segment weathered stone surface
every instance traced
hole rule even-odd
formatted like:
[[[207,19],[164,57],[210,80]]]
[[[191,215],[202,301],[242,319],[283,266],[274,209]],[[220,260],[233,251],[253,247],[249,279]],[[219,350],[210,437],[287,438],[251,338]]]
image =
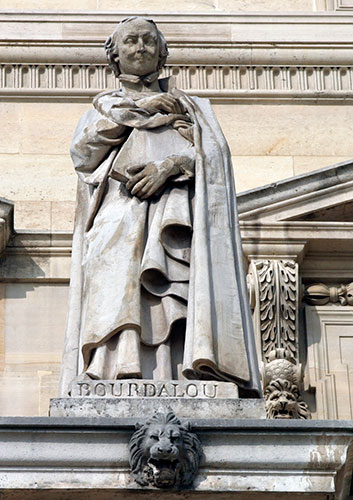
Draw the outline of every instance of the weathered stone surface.
[[[291,156],[265,156],[261,155],[255,156],[238,156],[232,155],[236,187],[238,193],[284,179],[292,177],[293,173],[293,160]],[[250,171],[252,175],[248,175]]]
[[[60,284],[26,282],[28,283],[1,283],[0,288],[0,364],[1,380],[0,387],[1,415],[25,415],[30,416],[47,415],[50,398],[57,395],[62,354],[68,286]]]
[[[148,398],[144,397],[134,398],[104,398],[100,397],[82,398],[74,397],[72,398],[57,398],[51,399],[49,413],[51,417],[95,417],[132,418],[145,418],[161,408],[170,409],[180,418],[198,418],[207,419],[211,418],[226,419],[234,418],[239,419],[254,418],[265,419],[265,404],[263,399],[214,399],[158,398]]]
[[[167,4],[163,4],[160,0],[137,0],[134,4],[134,9],[149,12],[153,11],[182,12],[230,12],[243,11],[252,12],[256,11],[277,12],[283,12],[287,11],[296,12],[302,11],[311,12],[313,9],[312,0],[270,0],[258,0],[254,2],[247,0],[219,0],[215,2],[211,0],[184,0],[178,1],[174,0]],[[116,5],[113,0],[97,0],[98,9],[105,10],[116,10]],[[120,10],[130,11],[131,5],[128,0],[123,0],[119,6]]]

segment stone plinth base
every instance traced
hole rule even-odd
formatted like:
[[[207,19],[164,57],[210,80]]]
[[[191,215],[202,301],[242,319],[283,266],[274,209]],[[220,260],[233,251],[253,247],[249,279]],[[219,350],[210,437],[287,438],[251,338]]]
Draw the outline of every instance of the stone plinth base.
[[[126,418],[143,418],[152,416],[155,410],[162,408],[171,408],[179,418],[220,418],[232,419],[252,418],[261,419],[266,417],[264,401],[257,399],[239,399],[237,386],[232,383],[214,381],[184,380],[161,381],[130,379],[128,380],[79,380],[73,383],[71,390],[71,397],[51,399],[49,415],[53,417],[103,417]]]
[[[51,400],[49,414],[52,417],[103,417],[126,418],[134,418],[138,419],[151,417],[155,410],[162,408],[171,408],[179,418],[193,418],[206,419],[210,418],[225,419],[246,419],[250,418],[261,419],[266,419],[264,400],[256,399],[193,399],[161,398],[155,399],[142,397],[140,398],[103,398],[95,397],[77,398],[74,397],[70,398],[57,398]]]

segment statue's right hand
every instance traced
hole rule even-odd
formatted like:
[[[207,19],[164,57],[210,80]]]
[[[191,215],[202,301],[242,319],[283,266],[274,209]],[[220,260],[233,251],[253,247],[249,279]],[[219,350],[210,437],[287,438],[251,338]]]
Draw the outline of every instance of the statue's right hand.
[[[169,114],[184,114],[184,110],[180,102],[174,97],[167,93],[161,93],[150,97],[146,97],[136,101],[137,106],[151,113],[161,112]]]
[[[165,160],[149,162],[143,165],[136,165],[128,168],[128,173],[132,176],[126,184],[126,188],[131,191],[131,194],[143,200],[155,194],[166,182],[170,176],[178,174],[180,170],[178,165],[178,161],[182,161],[183,156],[166,157]]]

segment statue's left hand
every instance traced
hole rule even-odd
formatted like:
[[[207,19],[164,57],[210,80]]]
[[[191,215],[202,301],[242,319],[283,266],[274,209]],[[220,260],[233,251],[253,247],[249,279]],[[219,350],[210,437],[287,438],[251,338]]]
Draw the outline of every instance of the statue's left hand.
[[[167,158],[162,161],[156,161],[150,162],[144,165],[139,165],[130,167],[127,169],[129,174],[133,176],[131,178],[126,184],[126,189],[131,190],[131,194],[141,199],[145,199],[148,198],[158,191],[158,189],[162,187],[170,176],[178,174],[181,171],[175,158]]]

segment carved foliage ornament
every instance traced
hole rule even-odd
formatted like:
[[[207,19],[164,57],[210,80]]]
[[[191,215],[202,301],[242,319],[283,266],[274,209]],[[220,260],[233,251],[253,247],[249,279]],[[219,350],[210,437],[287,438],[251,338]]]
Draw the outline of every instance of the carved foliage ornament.
[[[277,348],[283,348],[290,352],[292,358],[297,360],[298,350],[298,344],[296,332],[297,324],[297,309],[298,295],[297,291],[298,275],[298,270],[297,263],[291,260],[260,260],[252,262],[252,274],[254,278],[258,294],[259,314],[259,328],[261,336],[261,342],[264,360],[269,360],[269,353]]]
[[[131,438],[129,445],[131,473],[138,484],[145,486],[152,486],[165,489],[179,489],[189,487],[192,483],[197,473],[202,453],[201,444],[196,434],[192,432],[189,423],[182,424],[172,411],[165,412],[159,410],[145,424],[136,426],[137,429]]]

